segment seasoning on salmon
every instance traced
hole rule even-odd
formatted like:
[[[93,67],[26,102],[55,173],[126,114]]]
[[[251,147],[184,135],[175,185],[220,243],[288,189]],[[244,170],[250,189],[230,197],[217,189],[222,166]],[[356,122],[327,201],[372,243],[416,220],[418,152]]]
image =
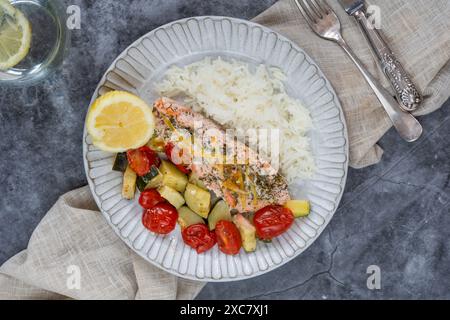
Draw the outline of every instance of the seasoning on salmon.
[[[166,143],[172,143],[181,150],[183,164],[195,173],[208,189],[214,192],[218,197],[222,197],[232,209],[242,212],[253,212],[270,205],[278,204],[283,205],[290,200],[287,183],[284,177],[276,170],[272,166],[269,161],[242,142],[227,134],[226,130],[212,120],[173,100],[166,98],[161,98],[155,102],[154,114],[156,119],[155,135]]]

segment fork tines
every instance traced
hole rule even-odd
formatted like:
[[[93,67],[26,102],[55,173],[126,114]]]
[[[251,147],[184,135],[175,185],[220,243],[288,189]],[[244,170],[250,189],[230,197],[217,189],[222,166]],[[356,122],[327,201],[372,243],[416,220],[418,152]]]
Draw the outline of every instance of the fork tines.
[[[318,19],[322,19],[325,16],[330,13],[331,9],[328,5],[324,0],[294,0],[297,6],[308,23],[311,24],[316,23]]]

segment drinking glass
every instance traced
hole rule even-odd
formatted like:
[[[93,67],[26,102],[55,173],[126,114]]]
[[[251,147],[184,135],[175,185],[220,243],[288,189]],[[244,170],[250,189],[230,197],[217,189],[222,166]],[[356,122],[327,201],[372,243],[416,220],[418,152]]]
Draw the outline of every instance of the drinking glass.
[[[0,86],[7,85],[26,85],[34,83],[42,79],[57,68],[62,63],[69,40],[70,34],[65,22],[66,16],[66,10],[61,0],[10,0],[11,4],[22,12],[30,22],[32,31],[32,36],[30,50],[27,56],[16,66],[5,71],[0,71]]]

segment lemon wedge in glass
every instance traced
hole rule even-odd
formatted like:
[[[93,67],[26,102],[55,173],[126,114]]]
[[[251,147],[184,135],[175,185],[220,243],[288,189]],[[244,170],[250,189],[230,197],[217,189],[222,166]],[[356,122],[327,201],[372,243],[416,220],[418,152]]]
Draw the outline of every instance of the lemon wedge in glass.
[[[100,97],[93,103],[87,116],[86,124],[87,130],[93,140],[94,145],[103,151],[112,152],[123,152],[132,149],[138,148],[146,144],[152,136],[155,128],[155,122],[151,107],[144,101],[140,98],[130,93],[122,91],[111,91]]]
[[[15,66],[16,65],[25,58],[29,51],[31,42],[31,27],[29,22],[22,12],[15,8],[6,0],[0,0],[0,70],[5,70]]]

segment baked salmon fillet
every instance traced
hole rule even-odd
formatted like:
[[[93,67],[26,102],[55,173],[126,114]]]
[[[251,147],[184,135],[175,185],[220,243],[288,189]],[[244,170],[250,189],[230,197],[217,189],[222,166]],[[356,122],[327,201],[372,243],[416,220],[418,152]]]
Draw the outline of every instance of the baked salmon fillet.
[[[283,205],[290,200],[286,179],[261,155],[244,143],[236,139],[234,135],[227,135],[225,129],[212,120],[186,106],[167,98],[161,98],[154,103],[154,112],[156,123],[155,136],[165,144],[171,143],[177,148],[180,162],[193,172],[204,185],[218,197],[223,198],[231,208],[240,212],[253,212],[270,205],[276,204]]]

